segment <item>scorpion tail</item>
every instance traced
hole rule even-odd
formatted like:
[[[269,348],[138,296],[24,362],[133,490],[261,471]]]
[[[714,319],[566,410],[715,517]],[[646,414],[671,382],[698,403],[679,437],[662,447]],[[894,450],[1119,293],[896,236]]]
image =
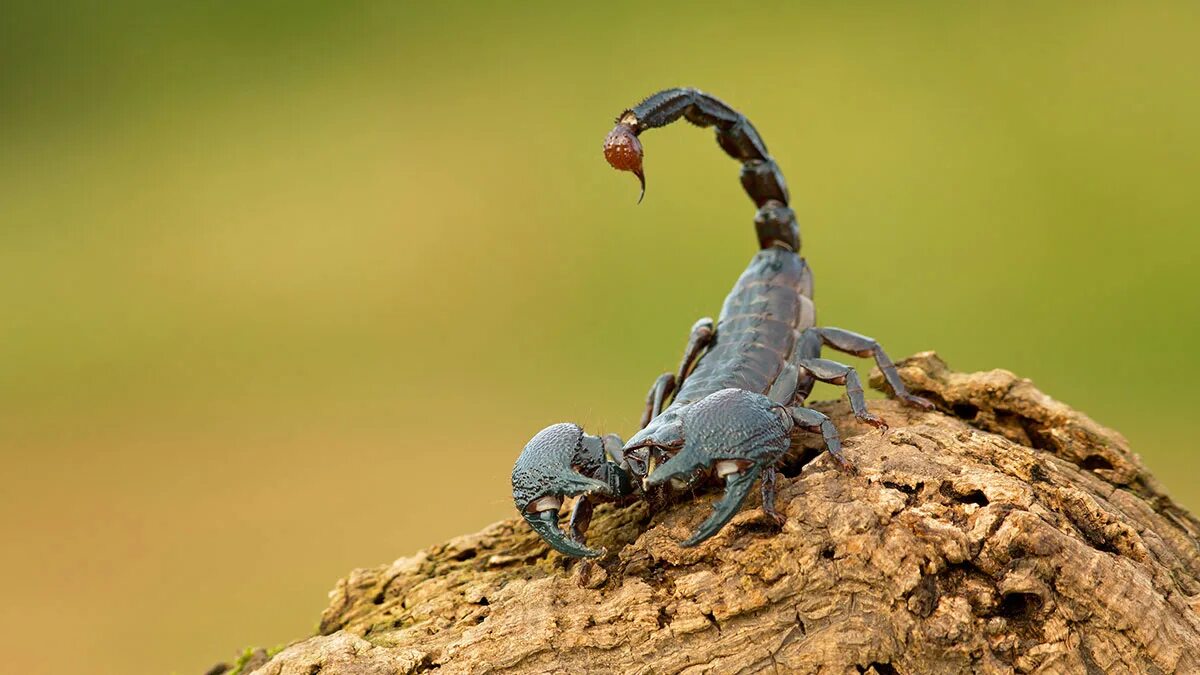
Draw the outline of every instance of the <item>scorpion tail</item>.
[[[618,117],[616,127],[609,133],[604,145],[604,156],[614,168],[633,172],[639,179],[644,193],[643,148],[637,136],[647,129],[661,127],[682,118],[700,127],[715,127],[717,142],[728,155],[742,162],[741,183],[758,208],[755,223],[761,247],[780,246],[799,252],[800,246],[799,229],[793,212],[789,205],[789,193],[782,174],[753,125],[742,115],[719,99],[693,88],[673,88],[656,93]]]

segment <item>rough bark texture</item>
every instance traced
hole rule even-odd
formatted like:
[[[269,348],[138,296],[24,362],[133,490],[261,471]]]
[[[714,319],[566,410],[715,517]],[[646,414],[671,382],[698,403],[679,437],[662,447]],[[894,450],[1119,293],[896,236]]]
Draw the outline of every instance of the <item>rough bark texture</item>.
[[[320,620],[319,635],[294,643],[254,671],[267,675],[326,673],[515,672],[725,673],[758,671],[851,673],[1032,672],[1200,672],[1200,522],[1168,499],[1121,436],[1047,396],[1008,371],[956,374],[930,352],[901,363],[901,375],[914,391],[937,402],[940,412],[922,413],[886,400],[871,404],[893,427],[886,435],[856,423],[842,402],[819,405],[839,424],[858,475],[842,473],[809,437],[800,438],[780,486],[779,503],[788,520],[780,532],[760,511],[756,496],[720,535],[692,550],[677,545],[706,514],[714,496],[708,493],[650,515],[644,505],[598,509],[589,538],[611,552],[596,565],[569,560],[550,551],[519,521],[504,521],[381,567],[356,570],[338,583]]]

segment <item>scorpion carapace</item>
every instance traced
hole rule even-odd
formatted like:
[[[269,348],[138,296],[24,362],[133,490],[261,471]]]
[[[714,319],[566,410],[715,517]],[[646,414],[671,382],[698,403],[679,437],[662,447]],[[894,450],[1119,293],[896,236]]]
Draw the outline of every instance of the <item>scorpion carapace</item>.
[[[605,156],[615,168],[632,171],[644,180],[639,133],[684,118],[698,126],[714,126],[720,148],[743,163],[741,183],[758,208],[755,222],[760,248],[727,297],[716,326],[707,317],[694,324],[678,372],[661,374],[649,391],[640,430],[624,445],[616,435],[591,436],[574,424],[556,424],[536,434],[518,458],[512,474],[514,502],[527,522],[555,549],[572,556],[593,557],[602,553],[583,544],[595,500],[623,500],[663,495],[671,485],[693,485],[709,477],[724,480],[725,492],[711,514],[682,545],[693,546],[716,534],[739,509],[755,483],[760,481],[764,511],[778,522],[783,520],[774,508],[775,468],[788,449],[795,428],[821,434],[831,455],[844,467],[839,436],[828,416],[801,406],[817,380],[845,386],[853,412],[862,421],[886,429],[884,422],[868,411],[857,372],[849,366],[819,358],[823,347],[874,359],[896,398],[928,410],[930,403],[907,392],[888,356],[874,339],[840,329],[815,327],[811,270],[799,255],[800,235],[783,176],[750,121],[717,98],[689,87],[659,92],[621,115],[605,143]],[[559,526],[559,511],[566,497],[576,496],[567,533]]]

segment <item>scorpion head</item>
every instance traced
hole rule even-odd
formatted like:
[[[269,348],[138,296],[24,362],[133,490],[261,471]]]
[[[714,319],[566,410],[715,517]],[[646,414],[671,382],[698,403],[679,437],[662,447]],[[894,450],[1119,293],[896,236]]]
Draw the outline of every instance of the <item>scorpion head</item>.
[[[597,557],[603,552],[586,547],[568,536],[559,525],[559,511],[565,497],[593,494],[614,495],[619,487],[598,478],[608,478],[609,471],[605,456],[603,439],[586,434],[576,424],[560,423],[543,429],[530,440],[516,461],[512,474],[513,497],[516,506],[527,523],[553,548],[567,555],[578,557]]]
[[[689,481],[710,470],[725,481],[725,493],[714,507],[714,511],[682,545],[686,547],[693,546],[716,534],[738,510],[763,469],[772,465],[787,451],[790,443],[791,421],[784,408],[765,396],[740,389],[723,389],[687,406],[680,414],[676,424],[669,424],[660,429],[647,428],[630,440],[625,449],[627,457],[638,449],[652,447],[670,457],[664,463],[652,469],[645,479],[646,487],[660,485],[680,476]]]
[[[643,491],[647,487],[646,478],[666,460],[682,450],[684,446],[683,422],[679,414],[673,411],[667,411],[651,420],[646,426],[633,436],[622,451],[624,460],[628,464],[631,475],[640,480]],[[686,481],[678,480],[672,481],[674,487],[682,487]]]

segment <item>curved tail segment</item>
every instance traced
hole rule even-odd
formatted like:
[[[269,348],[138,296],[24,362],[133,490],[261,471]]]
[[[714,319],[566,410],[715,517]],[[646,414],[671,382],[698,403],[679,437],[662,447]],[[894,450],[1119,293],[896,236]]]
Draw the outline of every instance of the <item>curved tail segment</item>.
[[[789,195],[784,177],[754,127],[745,117],[717,98],[693,88],[675,88],[656,93],[618,117],[616,127],[609,133],[604,145],[604,156],[615,169],[634,172],[641,183],[643,197],[645,190],[645,178],[642,164],[643,150],[638,136],[645,130],[664,126],[682,118],[697,126],[715,127],[717,142],[728,155],[742,162],[741,183],[758,208],[755,223],[761,248],[780,246],[796,252],[800,250],[800,235],[794,213],[788,205]]]

